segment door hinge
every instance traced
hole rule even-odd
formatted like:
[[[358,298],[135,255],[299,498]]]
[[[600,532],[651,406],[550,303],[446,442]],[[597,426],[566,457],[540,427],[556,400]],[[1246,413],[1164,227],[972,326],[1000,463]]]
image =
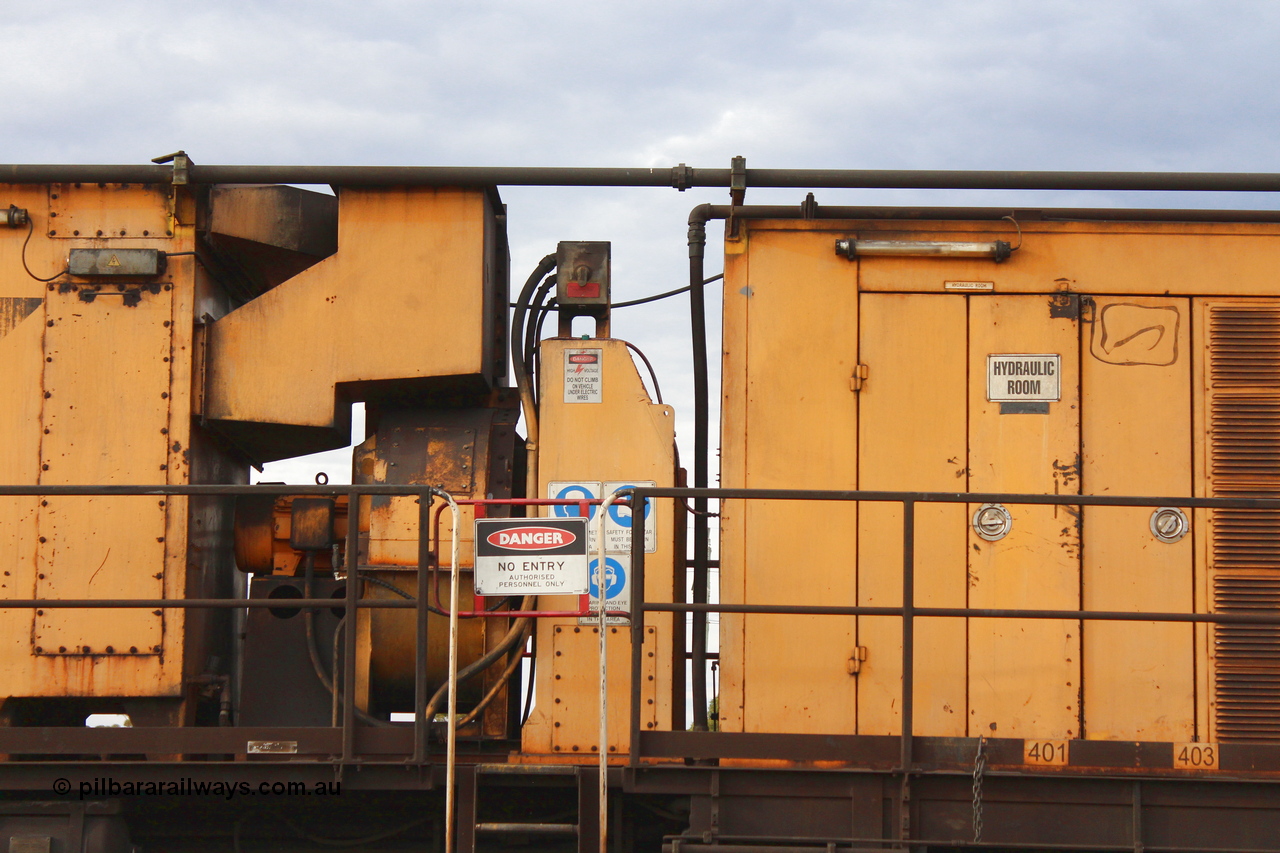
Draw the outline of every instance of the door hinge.
[[[856,392],[860,391],[869,374],[869,369],[867,365],[863,364],[857,364],[850,379],[850,387],[851,391]]]
[[[847,662],[848,673],[851,675],[857,675],[860,671],[862,667],[862,663],[867,659],[867,647],[857,646],[850,657]]]

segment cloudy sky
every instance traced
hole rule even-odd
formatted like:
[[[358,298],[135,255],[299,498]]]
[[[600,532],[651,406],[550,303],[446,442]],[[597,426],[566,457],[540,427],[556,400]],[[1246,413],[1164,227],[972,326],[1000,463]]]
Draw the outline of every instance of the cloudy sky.
[[[1051,0],[725,2],[718,0],[631,3],[525,0],[454,2],[213,0],[200,4],[57,1],[8,6],[1,25],[8,76],[0,92],[7,163],[140,163],[182,147],[203,164],[672,166],[722,167],[740,153],[752,167],[1279,171],[1280,101],[1277,84],[1280,1],[1055,2]],[[629,299],[682,285],[685,269],[685,220],[690,206],[727,198],[724,190],[506,188],[516,285],[560,239],[612,240],[616,299]],[[685,299],[618,312],[613,331],[645,348],[659,369],[665,394],[682,412],[678,425],[686,461],[692,450]],[[1272,198],[1078,194],[821,191],[819,202],[1140,206],[1274,206]],[[748,202],[798,202],[803,192],[752,190]],[[317,468],[293,465],[273,476],[307,483]],[[329,460],[324,469],[341,481],[346,463]],[[713,240],[707,272],[718,271]]]

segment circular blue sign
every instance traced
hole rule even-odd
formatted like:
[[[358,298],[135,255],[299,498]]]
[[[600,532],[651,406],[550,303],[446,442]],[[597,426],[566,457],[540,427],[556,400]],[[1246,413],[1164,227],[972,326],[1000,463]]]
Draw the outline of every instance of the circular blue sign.
[[[622,527],[629,528],[632,526],[632,515],[629,507],[617,504],[612,504],[609,508],[608,512],[613,521]],[[651,503],[647,498],[644,503],[644,516],[647,520],[651,510]],[[617,487],[616,491],[620,489],[636,488],[635,484],[626,484]]]
[[[594,500],[597,496],[585,486],[576,484],[564,487],[555,497],[559,499],[577,499]],[[554,514],[560,517],[580,517],[580,507],[571,505],[555,505]],[[593,519],[596,512],[596,506],[592,505],[588,507],[588,519]]]
[[[606,557],[606,567],[605,571],[606,583],[606,601],[617,597],[624,589],[626,581],[626,572],[622,565],[615,559],[611,557]],[[590,595],[599,597],[598,571],[599,559],[593,559],[590,563]]]

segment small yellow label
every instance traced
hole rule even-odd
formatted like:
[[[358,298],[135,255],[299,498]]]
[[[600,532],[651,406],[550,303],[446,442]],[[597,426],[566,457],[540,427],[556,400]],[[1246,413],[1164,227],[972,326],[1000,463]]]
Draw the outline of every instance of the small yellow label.
[[[1174,745],[1173,758],[1173,768],[1194,770],[1219,769],[1219,749],[1217,743],[1183,743]]]
[[[1059,766],[1068,764],[1068,740],[1024,740],[1024,764],[1035,765],[1052,765]]]
[[[113,254],[110,258],[107,265],[110,267],[117,267],[121,266],[121,263],[116,255]]]

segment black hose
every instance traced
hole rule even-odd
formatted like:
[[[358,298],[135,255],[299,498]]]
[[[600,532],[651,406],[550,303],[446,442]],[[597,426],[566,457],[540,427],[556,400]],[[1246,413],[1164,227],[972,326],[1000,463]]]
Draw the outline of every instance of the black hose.
[[[526,314],[535,290],[543,278],[556,266],[556,255],[552,253],[543,257],[527,279],[516,302],[511,321],[510,346],[513,370],[518,382],[525,381],[528,374],[524,356],[524,337],[523,332]]]
[[[691,322],[694,387],[694,487],[700,489],[708,488],[709,422],[709,398],[708,365],[704,292],[704,258],[706,239],[706,223],[711,213],[711,205],[700,205],[691,211],[688,223],[690,316]],[[692,620],[692,681],[693,729],[707,731],[708,698],[706,678],[707,618],[705,613],[695,611]],[[709,529],[706,497],[695,497],[694,502],[693,568],[692,603],[705,604],[708,600],[708,565]]]
[[[457,672],[456,680],[460,684],[486,669],[496,661],[504,656],[517,642],[522,643],[528,626],[531,621],[530,617],[520,617],[513,622],[507,634],[495,648]],[[441,702],[447,694],[449,684],[445,682],[436,691],[427,704],[424,715],[428,722],[432,720]],[[527,596],[522,600],[521,609],[528,610],[532,608],[533,596]]]
[[[305,633],[305,640],[310,661],[317,677],[332,697],[339,700],[341,695],[323,664],[316,643],[314,624],[314,613],[311,607],[303,610]],[[308,551],[304,558],[305,573],[304,578],[304,598],[311,598],[313,593],[314,567],[315,554]],[[392,727],[391,723],[368,714],[357,706],[354,710],[357,719],[368,724],[381,727]]]

